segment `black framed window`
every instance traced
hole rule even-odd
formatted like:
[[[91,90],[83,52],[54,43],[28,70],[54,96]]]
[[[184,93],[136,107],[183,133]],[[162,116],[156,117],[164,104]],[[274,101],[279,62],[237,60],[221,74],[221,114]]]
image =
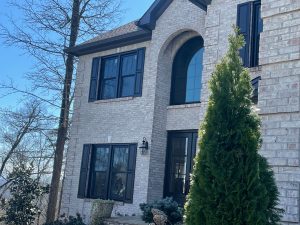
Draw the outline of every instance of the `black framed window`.
[[[132,202],[133,194],[135,171],[137,144],[119,144],[117,145],[85,145],[83,151],[78,196],[80,198],[107,199],[131,203]]]
[[[255,67],[259,65],[259,54],[260,34],[263,30],[263,21],[261,17],[261,0],[256,0],[258,1],[253,1],[244,3],[238,5],[237,26],[239,27],[241,34],[243,34],[245,38],[245,46],[240,50],[240,54],[243,61],[244,67]]]
[[[118,57],[111,57],[113,58],[108,58],[103,60],[102,62],[102,66],[101,66],[103,69],[101,75],[101,88],[98,89],[101,90],[100,95],[100,99],[108,99],[115,98],[116,96],[117,86],[118,70],[118,66],[119,62]]]
[[[258,94],[259,82],[261,79],[260,75],[259,77],[257,77],[251,81],[253,89],[252,98],[252,100],[253,104],[257,104],[258,102]]]
[[[144,66],[145,48],[141,48],[133,51],[123,53],[110,56],[102,57],[98,57],[93,59],[91,77],[90,91],[89,96],[89,101],[92,102],[98,100],[111,99],[116,98],[136,96],[142,96],[142,85]]]
[[[125,55],[121,57],[121,68],[120,95],[122,97],[133,96],[134,94],[136,72],[137,62],[137,54],[128,54],[130,55]]]
[[[186,42],[179,50],[174,58],[172,76],[171,104],[172,105],[176,105],[194,103],[200,102],[202,73],[203,67],[203,56],[204,52],[203,43],[203,39],[200,37],[195,37]]]

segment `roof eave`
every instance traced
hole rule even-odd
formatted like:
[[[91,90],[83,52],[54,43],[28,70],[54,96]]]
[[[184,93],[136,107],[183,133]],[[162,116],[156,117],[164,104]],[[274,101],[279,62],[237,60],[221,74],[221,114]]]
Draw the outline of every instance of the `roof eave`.
[[[205,11],[207,11],[207,8],[208,4],[210,4],[211,1],[210,0],[209,3],[207,2],[209,1],[202,0],[188,0],[193,3]]]
[[[90,54],[107,50],[120,47],[143,42],[151,40],[152,36],[152,31],[140,30],[138,31],[137,31],[122,35],[90,43],[80,45],[70,48],[65,49],[66,54],[67,53],[78,57],[79,56]]]
[[[146,12],[140,19],[137,23],[137,27],[138,26],[142,28],[150,30],[154,30],[156,25],[156,21],[163,13],[168,7],[172,2],[174,0],[156,0],[150,7]]]
[[[155,28],[157,19],[159,18],[172,2],[174,0],[156,0],[142,17],[136,24],[138,27],[142,28],[141,30],[125,34],[110,38],[80,45],[71,48],[65,49],[66,53],[76,56],[80,56],[94,53],[124,46],[137,43],[148,41],[152,39],[152,32]],[[213,0],[188,0],[190,1],[202,9],[202,10],[207,11],[207,7],[211,2]]]

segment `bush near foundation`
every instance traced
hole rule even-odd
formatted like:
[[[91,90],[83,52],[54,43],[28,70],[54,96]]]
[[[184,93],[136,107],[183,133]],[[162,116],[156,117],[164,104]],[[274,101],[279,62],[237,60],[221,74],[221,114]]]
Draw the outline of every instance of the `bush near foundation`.
[[[86,225],[83,221],[82,216],[81,218],[80,214],[78,214],[74,217],[75,216],[70,216],[67,218],[66,219],[64,215],[59,219],[53,222],[49,223],[45,223],[44,225]]]
[[[172,199],[174,198],[167,198],[157,201],[152,202],[154,203],[146,204],[147,203],[140,204],[140,207],[143,212],[143,216],[142,219],[147,223],[152,223],[153,221],[153,216],[152,211],[151,213],[152,208],[158,209],[165,213],[168,217],[169,221],[173,224],[178,223],[176,222],[181,222],[183,218],[183,209],[179,207],[179,205]]]

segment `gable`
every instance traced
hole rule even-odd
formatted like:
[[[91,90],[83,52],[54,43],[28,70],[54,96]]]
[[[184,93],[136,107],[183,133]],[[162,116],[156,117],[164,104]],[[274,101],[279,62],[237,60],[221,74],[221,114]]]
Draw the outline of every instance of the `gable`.
[[[138,26],[142,28],[150,30],[154,30],[156,25],[156,22],[159,18],[169,6],[173,1],[174,0],[155,0],[155,1],[142,17],[137,23],[137,27]],[[190,1],[202,9],[206,11],[207,10],[207,6],[211,3],[211,0],[188,0]]]

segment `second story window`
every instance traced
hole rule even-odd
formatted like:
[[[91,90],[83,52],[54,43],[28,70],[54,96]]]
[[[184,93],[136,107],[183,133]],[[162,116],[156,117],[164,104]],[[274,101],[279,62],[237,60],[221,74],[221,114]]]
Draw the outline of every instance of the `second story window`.
[[[145,49],[144,48],[133,51],[122,53],[121,54],[104,57],[93,58],[93,61],[91,79],[89,98],[90,102],[98,100],[111,99],[116,98],[136,96],[141,96],[142,92],[142,86],[144,63]]]
[[[201,87],[203,64],[203,56],[204,52],[203,43],[203,39],[200,37],[194,37],[186,42],[177,52],[173,63],[172,78],[171,99],[170,104],[173,105],[187,104],[196,103],[200,102],[201,94]]]
[[[261,1],[259,0],[257,1],[253,1],[244,3],[238,5],[237,26],[239,27],[240,31],[245,37],[245,46],[241,49],[240,53],[243,63],[245,67],[255,67],[259,65],[259,50],[260,34],[263,29],[263,22],[261,16]]]

